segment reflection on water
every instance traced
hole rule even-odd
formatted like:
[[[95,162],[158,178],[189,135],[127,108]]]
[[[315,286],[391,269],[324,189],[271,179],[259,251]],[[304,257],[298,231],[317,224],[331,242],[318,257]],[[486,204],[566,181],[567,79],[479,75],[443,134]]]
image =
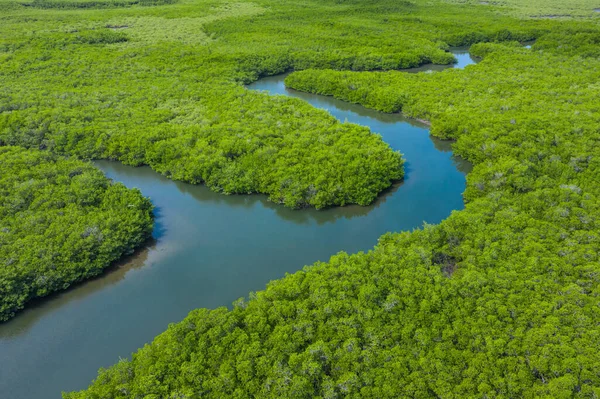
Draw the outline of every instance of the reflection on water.
[[[125,357],[164,330],[169,323],[179,321],[193,308],[226,306],[250,292],[263,289],[267,282],[320,260],[325,261],[339,251],[356,252],[371,249],[381,235],[389,231],[410,230],[421,226],[423,222],[436,223],[447,217],[451,211],[463,207],[462,197],[468,165],[450,153],[450,143],[431,138],[425,126],[397,115],[384,114],[330,98],[285,90],[281,75],[253,83],[252,88],[301,98],[343,120],[367,126],[406,157],[405,180],[384,193],[375,204],[367,207],[351,206],[318,211],[311,209],[296,211],[271,203],[262,195],[230,196],[214,193],[205,187],[172,181],[146,167],[136,168],[105,160],[96,163],[109,177],[130,187],[138,187],[156,206],[155,241],[101,277],[39,302],[8,322],[0,325],[0,352],[5,366],[0,369],[0,391],[3,397],[14,399],[59,398],[60,391],[82,389],[96,376],[98,367],[106,367]]]
[[[469,47],[455,47],[450,49],[450,51],[454,56],[456,60],[456,63],[448,65],[427,64],[419,67],[406,69],[403,71],[413,73],[425,72],[426,73],[437,72],[442,71],[448,69],[462,69],[469,65],[478,63],[480,59],[476,57],[470,55],[469,51]]]
[[[32,326],[36,323],[38,319],[70,302],[82,300],[87,296],[99,291],[124,279],[126,274],[131,270],[139,269],[147,263],[149,253],[155,249],[156,242],[153,238],[148,244],[131,255],[126,257],[105,271],[101,276],[88,280],[83,284],[77,284],[67,290],[53,294],[47,297],[32,301],[28,305],[15,319],[10,322],[12,328],[0,328],[0,339],[14,337],[23,334]]]
[[[480,59],[471,55],[469,52],[469,47],[459,47],[453,48],[449,51],[456,57],[457,62],[452,66],[457,69],[462,69],[469,65],[475,64],[480,61]]]

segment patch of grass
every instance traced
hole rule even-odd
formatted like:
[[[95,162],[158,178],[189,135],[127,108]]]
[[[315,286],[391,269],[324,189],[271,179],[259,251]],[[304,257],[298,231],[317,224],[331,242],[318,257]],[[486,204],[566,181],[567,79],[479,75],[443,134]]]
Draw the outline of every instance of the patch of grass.
[[[595,12],[600,6],[597,0],[498,0],[482,1],[478,0],[444,0],[449,3],[460,4],[467,4],[482,7],[492,8],[501,12],[520,17],[525,18],[557,19],[576,18],[586,18],[595,17]]]

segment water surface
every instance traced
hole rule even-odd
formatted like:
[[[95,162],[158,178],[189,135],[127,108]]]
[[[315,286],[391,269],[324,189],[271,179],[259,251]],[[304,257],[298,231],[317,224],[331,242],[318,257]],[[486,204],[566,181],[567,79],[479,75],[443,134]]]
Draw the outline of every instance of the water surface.
[[[153,242],[105,275],[31,306],[11,321],[0,325],[0,392],[2,398],[18,399],[59,398],[61,390],[84,389],[96,375],[99,367],[106,367],[125,357],[166,329],[168,323],[179,321],[193,308],[227,306],[236,299],[263,288],[267,282],[320,260],[325,261],[339,251],[357,252],[371,249],[384,232],[417,229],[423,222],[438,223],[454,210],[463,208],[462,194],[470,164],[452,156],[449,143],[430,137],[425,126],[396,115],[383,114],[331,98],[285,90],[282,75],[258,81],[249,88],[301,98],[343,120],[368,126],[394,148],[401,151],[407,161],[405,181],[389,190],[373,205],[366,207],[351,206],[320,211],[312,210],[293,211],[268,202],[265,196],[226,196],[214,193],[206,188],[168,180],[146,167],[135,168],[108,161],[95,163],[111,178],[140,189],[156,206],[156,225]]]
[[[477,57],[472,56],[469,52],[469,47],[452,47],[449,52],[453,54],[456,60],[456,63],[447,65],[430,64],[426,64],[419,67],[411,68],[403,70],[410,73],[416,73],[423,72],[427,73],[436,72],[442,71],[448,69],[464,69],[466,66],[471,65],[478,63],[481,59]]]

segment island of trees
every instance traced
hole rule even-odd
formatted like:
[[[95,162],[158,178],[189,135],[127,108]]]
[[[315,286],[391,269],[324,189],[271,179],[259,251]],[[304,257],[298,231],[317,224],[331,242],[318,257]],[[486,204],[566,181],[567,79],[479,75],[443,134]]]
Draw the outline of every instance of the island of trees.
[[[0,262],[0,321],[11,317],[31,300],[65,289],[75,283],[97,275],[123,256],[130,253],[149,238],[153,227],[152,205],[138,190],[128,189],[120,183],[113,183],[89,163],[68,159],[43,151],[4,146],[0,148]]]

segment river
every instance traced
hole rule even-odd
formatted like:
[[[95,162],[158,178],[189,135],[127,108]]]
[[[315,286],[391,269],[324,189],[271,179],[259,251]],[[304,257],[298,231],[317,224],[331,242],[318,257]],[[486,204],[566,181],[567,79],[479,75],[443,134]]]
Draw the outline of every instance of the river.
[[[406,179],[382,195],[373,205],[365,207],[353,206],[323,210],[290,210],[267,201],[265,195],[226,196],[212,192],[205,187],[170,181],[147,167],[133,168],[115,162],[101,161],[95,162],[110,178],[141,190],[156,206],[156,225],[152,242],[102,276],[32,305],[9,322],[0,324],[0,396],[9,399],[31,399],[60,398],[60,391],[84,389],[97,374],[98,368],[112,365],[121,357],[126,357],[166,329],[168,323],[180,321],[193,308],[228,306],[236,299],[263,288],[268,281],[282,277],[318,260],[327,261],[331,255],[343,250],[352,253],[368,250],[375,245],[378,237],[389,231],[410,230],[422,226],[423,222],[438,223],[454,210],[463,208],[462,194],[470,164],[451,155],[450,143],[430,137],[426,126],[396,114],[384,114],[330,98],[285,89],[282,76],[263,78],[248,88],[301,98],[343,120],[367,126],[405,156]],[[462,52],[458,68],[471,63]]]

